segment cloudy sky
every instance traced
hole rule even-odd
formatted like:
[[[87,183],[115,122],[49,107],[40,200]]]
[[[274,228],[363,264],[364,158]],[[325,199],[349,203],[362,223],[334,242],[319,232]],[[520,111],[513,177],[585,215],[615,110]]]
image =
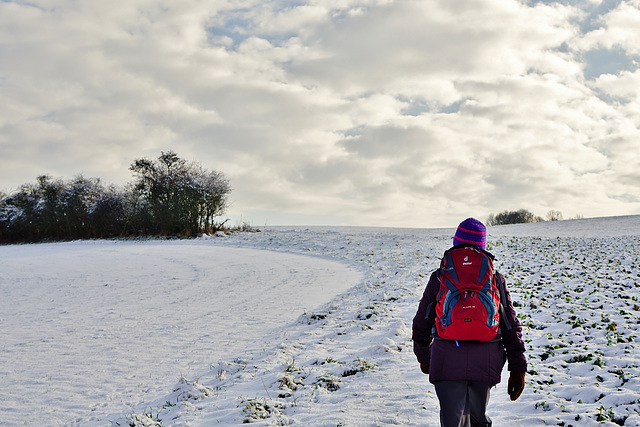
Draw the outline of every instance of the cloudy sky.
[[[554,1],[510,0],[347,0],[284,1],[258,0],[0,0],[0,190],[8,193],[44,174],[68,180],[79,174],[122,186],[133,179],[128,167],[136,158],[154,158],[169,150],[208,169],[222,171],[230,180],[232,205],[227,213],[234,223],[312,225],[316,224],[424,227],[454,226],[469,215],[485,220],[489,214],[524,208],[544,217],[549,210],[560,210],[566,218],[640,214],[640,0],[572,0]]]

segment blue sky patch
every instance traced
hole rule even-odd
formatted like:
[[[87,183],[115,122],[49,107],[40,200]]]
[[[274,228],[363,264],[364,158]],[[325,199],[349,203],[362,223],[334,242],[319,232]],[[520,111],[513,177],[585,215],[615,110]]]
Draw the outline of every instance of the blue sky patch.
[[[611,74],[616,75],[623,71],[629,71],[637,68],[632,57],[629,57],[623,49],[599,49],[590,51],[584,53],[585,67],[584,74],[585,78],[589,80],[594,79],[604,74]]]

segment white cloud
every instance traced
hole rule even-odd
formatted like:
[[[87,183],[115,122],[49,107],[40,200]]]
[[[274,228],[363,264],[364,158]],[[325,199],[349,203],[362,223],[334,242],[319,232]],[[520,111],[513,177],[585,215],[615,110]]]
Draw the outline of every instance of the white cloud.
[[[318,5],[301,5],[261,16],[257,23],[259,31],[271,34],[304,34],[309,28],[313,28],[319,24],[328,20],[330,10],[325,7]]]
[[[638,194],[638,149],[634,146],[640,127],[636,69],[585,79],[584,51],[617,47],[630,55],[637,54],[638,2],[624,2],[600,18],[601,28],[582,35],[578,24],[588,13],[579,6],[529,5],[513,0],[398,1],[332,0],[304,3],[249,1],[134,0],[117,2],[0,2],[0,171],[0,189],[12,189],[42,173],[68,177],[80,173],[119,183],[131,180],[127,167],[135,158],[156,156],[169,149],[230,176],[235,202],[229,214],[260,224],[286,221],[419,226],[455,225],[461,217],[479,216],[506,209],[528,208],[543,216],[548,209],[560,209],[567,216],[640,213]]]
[[[516,2],[465,2],[461,5],[450,1],[431,2],[403,1],[374,9],[365,14],[338,21],[332,21],[319,29],[315,39],[310,41],[316,49],[331,53],[316,61],[294,62],[294,70],[312,81],[335,87],[350,94],[366,93],[373,88],[384,90],[418,78],[429,80],[485,79],[503,75],[526,73],[527,69],[535,65],[538,58],[550,56],[547,50],[571,38],[574,30],[567,21],[572,16],[571,9],[543,6],[527,8]],[[428,97],[428,92],[420,95]]]
[[[614,9],[599,19],[601,27],[585,35],[584,40],[578,45],[583,49],[605,48],[610,49],[617,47],[621,47],[631,54],[636,55],[640,54],[640,34],[637,32],[640,27],[640,2],[635,1],[623,1]]]
[[[636,103],[640,102],[640,93],[638,90],[640,83],[640,70],[636,70],[635,72],[624,71],[618,76],[609,74],[601,75],[596,81],[594,85],[595,88],[614,98],[631,103]]]

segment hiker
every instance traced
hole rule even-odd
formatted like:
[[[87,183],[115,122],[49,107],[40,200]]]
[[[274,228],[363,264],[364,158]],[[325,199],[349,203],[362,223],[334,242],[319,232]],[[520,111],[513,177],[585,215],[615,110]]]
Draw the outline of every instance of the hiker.
[[[510,373],[507,390],[512,401],[518,399],[524,389],[527,364],[520,323],[517,317],[503,276],[493,270],[493,255],[486,251],[486,228],[478,219],[468,218],[459,225],[453,239],[453,247],[445,252],[440,268],[433,272],[427,285],[413,321],[413,331],[414,351],[423,373],[429,375],[429,381],[434,384],[440,405],[440,422],[442,427],[492,426],[492,422],[486,413],[491,388],[501,381],[501,371],[507,360]],[[461,293],[458,298],[453,298],[455,292],[468,277],[478,277],[477,282],[482,274],[486,274],[483,284],[492,289],[484,303],[475,304],[471,298],[479,298],[479,292],[468,290]],[[469,313],[480,309],[483,320],[477,320]],[[464,269],[473,268],[472,264],[478,264],[470,275]]]

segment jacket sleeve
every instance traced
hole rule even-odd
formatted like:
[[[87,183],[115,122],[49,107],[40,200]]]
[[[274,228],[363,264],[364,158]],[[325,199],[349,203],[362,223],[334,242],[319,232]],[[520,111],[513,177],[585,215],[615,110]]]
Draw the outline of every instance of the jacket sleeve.
[[[516,314],[509,291],[503,276],[498,273],[502,282],[504,293],[504,297],[501,302],[503,307],[505,316],[501,318],[502,343],[505,349],[508,363],[508,370],[515,372],[526,372],[527,368],[527,362],[525,354],[525,346],[522,337],[522,329],[521,324]]]
[[[419,363],[430,363],[430,345],[432,341],[432,329],[435,323],[435,303],[439,287],[438,273],[436,269],[432,274],[421,299],[415,316],[413,320],[412,331],[412,338],[414,345],[414,351]]]

